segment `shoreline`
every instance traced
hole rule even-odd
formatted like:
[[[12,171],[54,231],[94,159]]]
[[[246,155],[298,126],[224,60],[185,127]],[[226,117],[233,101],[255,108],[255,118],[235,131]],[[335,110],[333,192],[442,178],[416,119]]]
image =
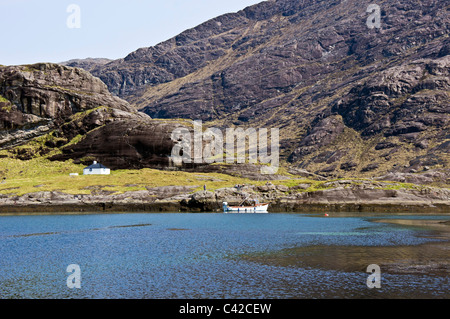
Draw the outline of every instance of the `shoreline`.
[[[306,190],[299,190],[298,186],[290,187],[268,183],[263,186],[248,185],[240,187],[231,187],[221,188],[210,191],[206,190],[199,191],[192,193],[191,187],[175,186],[166,186],[150,188],[144,190],[119,193],[102,192],[86,195],[67,194],[60,191],[44,191],[24,194],[20,196],[14,195],[0,195],[0,214],[11,213],[69,213],[98,212],[102,213],[115,212],[223,212],[222,203],[226,202],[230,205],[240,205],[246,200],[250,202],[269,203],[269,213],[304,212],[365,212],[400,213],[404,212],[413,213],[450,213],[450,189],[442,188],[424,187],[420,188],[386,189],[380,188],[380,183],[366,182],[356,184],[351,181],[342,180],[328,183],[324,186],[329,188],[310,191]]]
[[[183,202],[124,203],[106,202],[92,203],[79,204],[71,203],[52,203],[5,205],[0,205],[0,215],[15,214],[33,214],[62,213],[74,214],[85,213],[176,213],[222,213],[222,208],[214,208],[209,205],[203,208],[186,206]],[[312,213],[331,212],[341,213],[345,212],[362,213],[450,213],[450,202],[433,203],[433,204],[422,202],[391,203],[375,202],[339,202],[317,203],[290,202],[288,203],[272,203],[269,207],[269,213],[304,213],[308,212]]]

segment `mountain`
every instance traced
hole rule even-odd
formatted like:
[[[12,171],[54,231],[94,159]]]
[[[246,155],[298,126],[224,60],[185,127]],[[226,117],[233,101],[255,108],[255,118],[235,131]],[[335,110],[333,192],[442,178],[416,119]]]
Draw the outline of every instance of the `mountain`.
[[[372,1],[340,0],[279,0],[263,2],[236,12],[217,17],[153,47],[142,48],[121,59],[94,67],[90,72],[105,82],[111,92],[129,101],[131,105],[154,118],[180,118],[206,121],[207,125],[223,128],[231,126],[262,128],[278,127],[281,131],[282,159],[291,165],[291,169],[305,170],[329,177],[366,177],[423,172],[444,172],[443,182],[447,180],[450,161],[449,90],[450,41],[449,34],[449,3],[444,0],[389,0],[380,2],[380,28],[370,28]]]
[[[103,58],[87,58],[83,59],[72,59],[68,61],[57,63],[65,66],[81,68],[85,70],[90,71],[99,66],[102,66],[113,61],[114,60]]]
[[[279,0],[262,2],[237,12],[219,16],[153,47],[141,48],[118,60],[97,59],[71,60],[60,65],[44,63],[22,66],[0,67],[0,148],[21,159],[44,155],[53,160],[86,163],[95,159],[112,168],[168,167],[172,146],[171,133],[175,128],[191,124],[185,120],[202,120],[204,125],[224,129],[229,127],[280,128],[281,162],[292,174],[317,178],[352,178],[357,177],[450,185],[450,72],[449,3],[443,0],[386,0],[379,4],[380,26],[373,27],[377,11],[372,11],[372,1],[340,0]],[[196,168],[204,172],[219,171],[262,178],[248,166],[211,165]]]

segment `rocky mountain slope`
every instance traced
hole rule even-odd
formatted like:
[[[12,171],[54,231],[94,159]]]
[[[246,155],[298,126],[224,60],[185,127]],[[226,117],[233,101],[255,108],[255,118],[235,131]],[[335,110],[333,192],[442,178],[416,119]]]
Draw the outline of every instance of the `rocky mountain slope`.
[[[200,119],[220,128],[238,125],[245,127],[264,128],[277,127],[281,129],[282,157],[296,169],[303,169],[326,177],[379,176],[396,173],[439,172],[447,176],[450,163],[449,89],[450,40],[449,36],[450,8],[446,0],[388,0],[379,2],[381,18],[381,28],[369,28],[367,22],[371,12],[366,11],[373,1],[339,0],[278,0],[262,2],[238,12],[220,16],[153,47],[139,49],[122,59],[95,67],[90,71],[105,82],[111,92],[127,100],[134,106],[154,118],[173,118]]]
[[[443,0],[387,0],[380,3],[380,28],[369,28],[367,10],[372,1],[340,0],[279,0],[265,2],[211,20],[153,47],[139,49],[123,59],[112,61],[105,59],[71,60],[60,65],[44,63],[22,66],[0,67],[0,148],[21,160],[41,155],[60,162],[72,159],[77,163],[86,164],[95,159],[112,168],[169,167],[169,158],[174,142],[170,139],[173,129],[187,124],[186,119],[203,120],[205,125],[224,129],[228,127],[280,128],[282,165],[292,174],[316,179],[364,177],[405,182],[450,185],[450,71],[449,4]],[[213,165],[196,169],[205,172],[218,171],[237,176],[261,179],[258,169],[247,166]]]
[[[65,66],[81,68],[85,70],[90,71],[97,67],[102,66],[113,61],[113,60],[108,59],[104,58],[87,58],[83,59],[73,59],[68,61],[57,63]]]

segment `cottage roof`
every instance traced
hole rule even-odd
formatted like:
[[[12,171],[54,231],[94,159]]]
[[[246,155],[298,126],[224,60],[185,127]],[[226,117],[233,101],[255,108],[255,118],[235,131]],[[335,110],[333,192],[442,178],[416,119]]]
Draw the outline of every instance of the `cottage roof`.
[[[103,168],[106,169],[108,168],[103,165],[99,163],[95,162],[93,164],[85,168],[86,169],[99,169]]]

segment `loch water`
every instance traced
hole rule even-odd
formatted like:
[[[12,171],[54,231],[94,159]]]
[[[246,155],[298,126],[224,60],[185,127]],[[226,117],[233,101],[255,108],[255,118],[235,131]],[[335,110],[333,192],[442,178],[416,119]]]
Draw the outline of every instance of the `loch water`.
[[[390,219],[415,220],[450,220],[449,215],[350,214],[340,213],[298,214],[146,213],[109,214],[13,215],[0,217],[0,298],[38,299],[81,298],[105,299],[114,298],[162,299],[189,298],[198,299],[236,298],[265,299],[307,298],[449,298],[449,272],[446,254],[449,250],[448,238],[437,231],[418,224],[406,225],[385,222]],[[381,264],[380,288],[369,288],[367,284],[369,264]],[[67,271],[68,265],[78,265],[81,288],[68,288],[68,277],[73,274]],[[404,265],[419,265],[411,270]]]

